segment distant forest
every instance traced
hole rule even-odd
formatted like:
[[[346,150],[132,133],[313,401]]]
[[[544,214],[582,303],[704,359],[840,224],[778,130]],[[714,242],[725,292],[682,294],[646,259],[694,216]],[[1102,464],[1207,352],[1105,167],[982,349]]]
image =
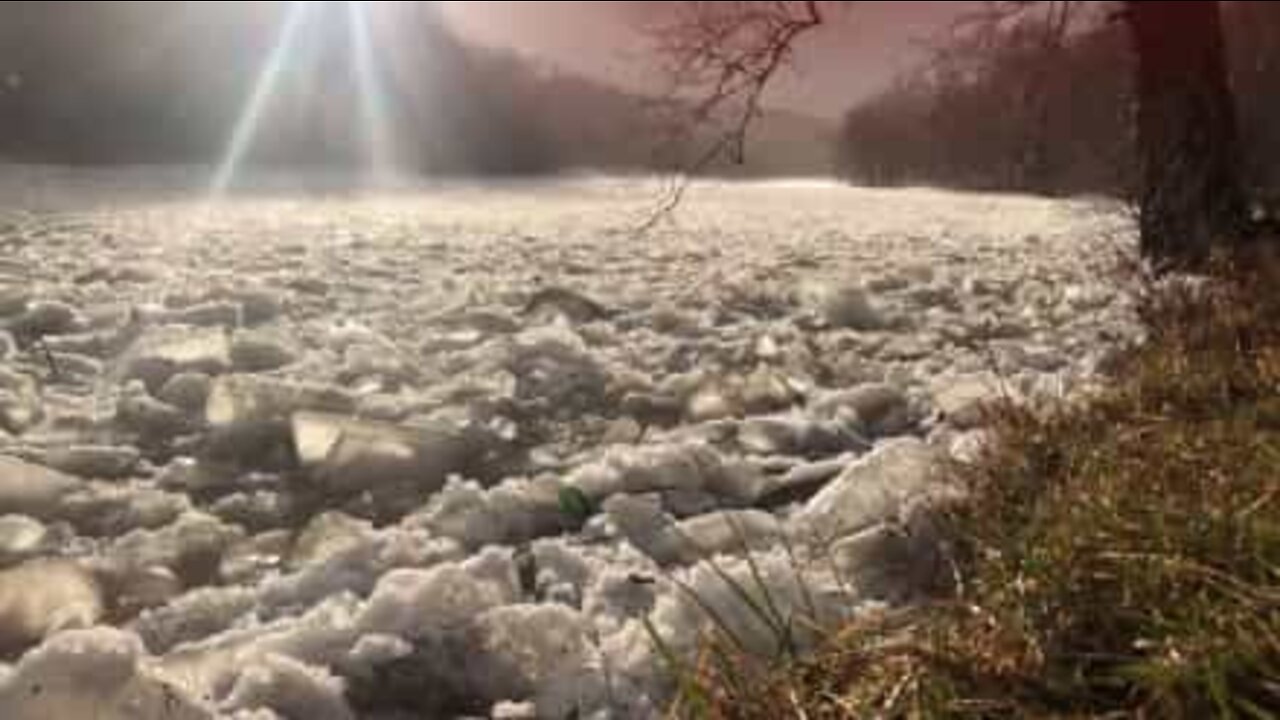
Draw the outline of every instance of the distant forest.
[[[904,77],[890,89],[847,113],[841,134],[838,166],[851,181],[877,185],[929,184],[984,190],[1007,190],[1057,194],[1100,192],[1122,195],[1132,187],[1137,164],[1131,123],[1133,62],[1124,24],[1107,17],[1082,18],[1077,30],[1055,39],[1040,17],[1021,16],[1001,23],[977,23],[946,41],[933,63]],[[1246,179],[1256,188],[1271,190],[1280,183],[1280,2],[1230,2],[1223,5],[1233,85],[1239,111]],[[1080,8],[1096,12],[1103,3],[1077,3]]]
[[[857,183],[888,186],[910,184],[1054,194],[1126,192],[1133,180],[1131,58],[1122,23],[1088,17],[1063,38],[1049,38],[1041,18],[1029,14],[1003,23],[977,24],[939,41],[935,59],[850,111],[840,123],[773,110],[754,125],[743,167],[726,161],[705,170],[733,176],[838,174]],[[276,41],[287,3],[0,2],[0,159],[81,164],[214,162],[221,157]],[[469,46],[452,35],[430,2],[397,3],[396,17],[375,27],[376,55],[398,162],[404,169],[435,174],[548,174],[577,169],[634,172],[686,167],[710,141],[709,129],[667,143],[670,127],[647,100],[602,83],[554,71],[508,52]],[[307,31],[282,71],[275,101],[267,107],[249,159],[264,165],[353,165],[360,162],[359,91],[351,66],[347,24],[335,20]],[[1239,109],[1247,177],[1256,187],[1280,187],[1280,2],[1237,2],[1224,5],[1234,84]],[[331,20],[340,16],[346,3],[323,3]]]
[[[81,164],[212,162],[221,157],[279,36],[288,3],[0,2],[0,159]],[[373,17],[378,73],[398,165],[415,171],[439,174],[542,174],[580,168],[620,171],[665,169],[686,164],[706,138],[668,142],[668,126],[645,100],[594,81],[553,72],[509,53],[467,46],[449,33],[433,3],[395,3],[395,17]],[[360,162],[359,86],[351,67],[349,24],[343,20],[346,3],[319,3],[321,22],[302,33],[281,72],[274,100],[265,107],[250,157],[257,164],[353,165]],[[752,153],[745,167],[719,166],[711,170],[739,174],[828,174],[833,170],[836,123],[781,112],[772,113],[754,128]]]

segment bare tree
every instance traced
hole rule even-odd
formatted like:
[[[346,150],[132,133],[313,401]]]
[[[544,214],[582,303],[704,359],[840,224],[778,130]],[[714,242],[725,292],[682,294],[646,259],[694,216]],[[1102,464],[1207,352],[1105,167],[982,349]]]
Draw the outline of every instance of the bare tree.
[[[1012,29],[1029,35],[1026,49],[1020,48],[1025,64],[1014,88],[1008,90],[1019,101],[1013,111],[1020,113],[1017,135],[1017,157],[1012,169],[1016,176],[1013,185],[1039,192],[1046,192],[1052,188],[1049,145],[1052,117],[1051,94],[1058,66],[1082,7],[1078,0],[1052,0],[1038,3],[1025,0],[1006,0],[985,3],[984,10],[962,19],[962,24],[978,24],[984,33],[997,34],[1007,25],[1025,23]],[[1025,19],[1031,10],[1041,11],[1029,23]]]
[[[754,2],[740,0],[728,2],[699,1],[678,3],[675,18],[651,30],[660,56],[666,61],[671,87],[666,103],[697,126],[717,128],[711,147],[697,159],[703,164],[726,158],[739,162],[743,161],[750,125],[763,114],[762,99],[772,80],[792,60],[797,44],[804,36],[827,22],[823,4],[814,0]]]
[[[1219,3],[1210,1],[1148,1],[1124,3],[1124,13],[1137,59],[1137,141],[1141,179],[1139,206],[1143,254],[1169,267],[1193,268],[1204,263],[1215,245],[1240,242],[1247,233],[1247,209],[1241,179],[1236,109],[1227,76],[1225,47]]]
[[[1239,171],[1234,102],[1228,83],[1219,3],[1202,1],[1154,2],[1120,2],[1137,59],[1137,145],[1142,168],[1140,194],[1142,250],[1149,260],[1163,268],[1195,268],[1203,263],[1214,244],[1240,242],[1247,233],[1247,216]],[[660,30],[658,46],[681,93],[698,92],[691,120],[721,126],[708,158],[730,151],[740,159],[751,123],[762,113],[761,101],[770,83],[793,56],[798,41],[826,23],[825,6],[842,3],[807,2],[684,2],[675,21]],[[1053,49],[1068,33],[1076,3],[1018,0],[993,5],[998,11],[1016,14],[1035,8],[1047,11],[1046,48]],[[1035,122],[1047,122],[1042,112]],[[1035,163],[1034,149],[1028,161]]]
[[[691,0],[674,4],[673,16],[647,29],[670,84],[667,93],[650,108],[662,128],[657,154],[657,164],[682,167],[688,173],[701,173],[719,162],[744,163],[751,125],[764,114],[763,97],[777,75],[792,62],[799,41],[827,22],[827,5],[849,4],[814,0],[725,1]],[[688,175],[670,176],[656,206],[647,213],[637,232],[648,232],[681,204],[688,190]]]

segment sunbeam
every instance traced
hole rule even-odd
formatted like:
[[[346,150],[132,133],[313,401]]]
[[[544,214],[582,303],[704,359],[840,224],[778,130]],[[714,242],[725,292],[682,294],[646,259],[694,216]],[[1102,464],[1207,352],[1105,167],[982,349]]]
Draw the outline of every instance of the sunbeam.
[[[251,147],[263,115],[275,92],[276,86],[306,15],[310,3],[305,0],[294,0],[290,5],[275,45],[259,76],[249,100],[237,122],[224,156],[214,176],[211,188],[214,197],[221,197],[229,190],[236,174]]]
[[[363,137],[365,158],[372,181],[381,183],[391,180],[395,173],[394,161],[391,144],[391,128],[386,96],[374,52],[371,26],[366,3],[355,0],[348,0],[347,4],[353,70],[357,87],[360,114],[359,123]]]

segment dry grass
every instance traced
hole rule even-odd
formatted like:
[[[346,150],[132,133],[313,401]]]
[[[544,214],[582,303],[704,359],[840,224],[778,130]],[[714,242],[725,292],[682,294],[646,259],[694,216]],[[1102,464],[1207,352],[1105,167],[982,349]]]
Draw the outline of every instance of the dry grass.
[[[971,501],[951,518],[964,581],[957,595],[929,606],[844,629],[818,656],[765,668],[752,661],[726,662],[724,646],[711,643],[704,662],[686,672],[678,715],[719,720],[890,718],[1037,718],[1270,719],[1280,715],[1280,273],[1239,267],[1207,283],[1150,284],[1142,305],[1150,340],[1132,355],[1113,385],[1086,403],[1045,414],[1005,407],[996,414],[997,439],[978,465],[956,470],[972,491]]]

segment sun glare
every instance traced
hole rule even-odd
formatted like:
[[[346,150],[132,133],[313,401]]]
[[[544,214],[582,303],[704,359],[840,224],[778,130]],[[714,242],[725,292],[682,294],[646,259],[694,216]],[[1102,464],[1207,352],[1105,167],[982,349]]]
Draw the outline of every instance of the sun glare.
[[[380,183],[388,181],[394,174],[390,120],[386,94],[381,79],[381,75],[374,49],[368,3],[355,0],[346,1],[352,60],[360,110],[359,122],[364,144],[363,151],[372,179]]]
[[[345,25],[348,38],[347,61],[356,94],[356,141],[361,145],[356,150],[364,167],[366,182],[385,183],[394,176],[390,113],[373,38],[373,22],[370,16],[372,3],[350,0],[340,3],[294,0],[283,15],[274,45],[265,59],[237,121],[211,183],[211,193],[214,198],[224,197],[233,189],[253,150],[254,143],[275,103],[282,101],[281,78],[296,63],[302,36],[315,32],[318,37],[326,23],[340,22]],[[319,82],[329,82],[330,78],[319,78]]]

